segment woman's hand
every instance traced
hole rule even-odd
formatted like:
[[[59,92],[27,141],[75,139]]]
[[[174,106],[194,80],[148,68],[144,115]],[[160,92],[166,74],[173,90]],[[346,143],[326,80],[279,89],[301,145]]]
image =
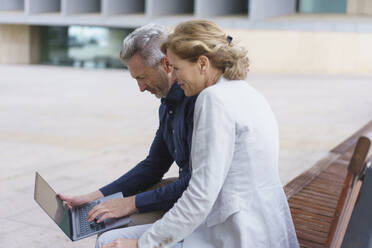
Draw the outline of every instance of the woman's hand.
[[[114,242],[106,244],[101,248],[138,248],[138,240],[136,239],[128,239],[118,238],[120,239],[116,239]]]

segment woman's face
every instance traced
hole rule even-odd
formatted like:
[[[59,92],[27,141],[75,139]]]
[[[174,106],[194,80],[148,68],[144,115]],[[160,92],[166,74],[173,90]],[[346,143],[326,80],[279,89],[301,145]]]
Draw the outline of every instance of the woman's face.
[[[200,65],[199,60],[194,63],[180,58],[168,48],[167,53],[168,58],[173,69],[173,78],[177,80],[179,85],[183,89],[186,96],[192,96],[200,93],[203,89],[207,87],[206,82],[206,78],[204,73],[202,73],[202,69]]]

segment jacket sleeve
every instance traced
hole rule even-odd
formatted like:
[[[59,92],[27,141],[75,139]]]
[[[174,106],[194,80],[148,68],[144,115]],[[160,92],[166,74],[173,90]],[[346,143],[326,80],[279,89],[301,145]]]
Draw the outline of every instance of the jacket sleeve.
[[[159,182],[160,182],[164,174],[168,171],[174,160],[168,151],[168,149],[161,136],[161,129],[159,128],[156,133],[154,140],[150,148],[149,154],[146,159],[137,164],[134,168],[113,182],[99,189],[105,196],[121,191],[124,196],[131,196],[139,193]],[[144,194],[140,197],[139,204],[143,202],[150,206],[155,200],[165,198],[165,195],[170,191],[162,190],[154,191],[156,193],[156,197],[151,195],[151,193]],[[146,208],[147,211],[158,210],[157,209]],[[151,206],[159,207],[163,207],[158,205],[154,204]]]
[[[195,105],[194,126],[191,155],[192,167],[192,175],[188,187],[184,192],[182,196],[172,208],[159,220],[152,225],[139,239],[139,248],[152,247],[171,247],[177,242],[182,240],[189,235],[205,220],[217,198],[230,168],[234,150],[235,136],[235,123],[224,106],[208,94],[202,92],[199,96]]]
[[[187,187],[191,174],[190,172],[184,172],[183,177],[180,176],[178,180],[170,184],[164,186],[155,190],[140,193],[136,195],[136,206],[139,212],[146,212],[158,210],[167,211],[172,208],[174,204],[181,196],[184,191]]]

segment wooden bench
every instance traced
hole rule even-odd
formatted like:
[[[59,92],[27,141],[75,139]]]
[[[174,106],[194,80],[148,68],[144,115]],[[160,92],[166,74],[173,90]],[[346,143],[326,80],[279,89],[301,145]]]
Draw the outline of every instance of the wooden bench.
[[[371,158],[368,153],[371,141],[368,137],[372,131],[372,120],[356,133],[329,152],[326,157],[318,162],[311,168],[300,175],[291,181],[284,187],[287,197],[299,242],[301,247],[315,248],[326,247],[340,247],[352,211],[361,186],[363,173],[367,157]]]

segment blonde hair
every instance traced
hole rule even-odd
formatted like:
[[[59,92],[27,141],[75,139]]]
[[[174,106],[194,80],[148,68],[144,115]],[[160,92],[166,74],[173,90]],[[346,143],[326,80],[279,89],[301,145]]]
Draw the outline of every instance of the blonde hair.
[[[206,20],[192,20],[190,21],[183,22],[176,26],[174,32],[170,34],[162,44],[161,47],[162,52],[166,54],[167,49],[169,49],[179,57],[192,62],[196,62],[200,56],[204,55],[210,60],[212,65],[223,72],[223,76],[227,79],[232,80],[243,80],[246,78],[249,66],[249,62],[246,49],[235,44],[235,42],[230,40],[231,37],[228,37],[218,25],[213,22]]]

